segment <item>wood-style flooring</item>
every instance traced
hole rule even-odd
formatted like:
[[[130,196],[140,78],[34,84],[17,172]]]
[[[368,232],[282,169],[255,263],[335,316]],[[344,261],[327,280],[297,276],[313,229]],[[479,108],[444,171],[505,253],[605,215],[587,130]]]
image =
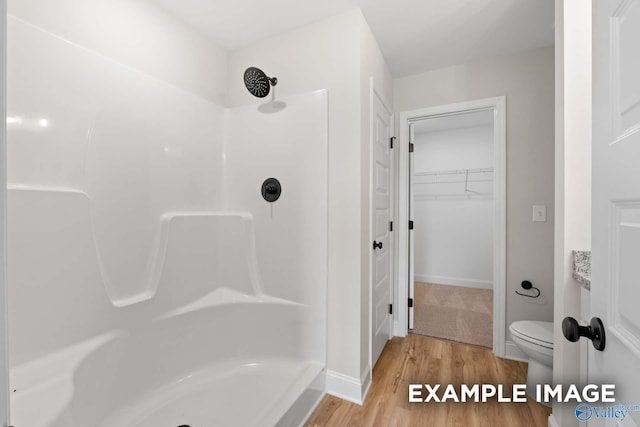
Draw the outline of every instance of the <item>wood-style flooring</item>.
[[[408,403],[408,384],[454,384],[503,384],[510,396],[511,384],[525,384],[527,364],[495,357],[490,349],[411,334],[406,338],[394,338],[388,342],[373,372],[373,383],[363,406],[351,403],[329,395],[325,396],[306,424],[307,427],[326,426],[420,426],[446,427],[450,426],[473,427],[507,427],[546,427],[550,409],[532,400],[525,403],[499,403],[495,400],[484,403]]]

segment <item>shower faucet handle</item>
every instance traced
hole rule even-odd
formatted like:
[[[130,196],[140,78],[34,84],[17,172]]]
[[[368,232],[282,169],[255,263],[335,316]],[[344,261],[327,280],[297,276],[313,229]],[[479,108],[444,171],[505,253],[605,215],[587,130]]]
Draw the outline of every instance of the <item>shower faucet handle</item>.
[[[261,194],[265,201],[270,202],[274,202],[279,199],[282,189],[280,182],[275,178],[267,178],[263,183],[261,187]]]
[[[374,239],[373,243],[373,247],[374,251],[377,247],[377,249],[382,249],[383,247],[383,243],[381,242],[376,242]]]

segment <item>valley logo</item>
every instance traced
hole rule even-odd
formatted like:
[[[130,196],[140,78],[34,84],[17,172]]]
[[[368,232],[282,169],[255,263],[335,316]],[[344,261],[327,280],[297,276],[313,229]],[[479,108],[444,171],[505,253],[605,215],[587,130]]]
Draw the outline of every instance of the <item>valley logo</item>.
[[[606,419],[616,419],[622,421],[626,418],[627,414],[632,411],[640,411],[640,405],[626,406],[622,405],[618,405],[603,407],[597,407],[589,404],[581,403],[575,408],[575,416],[580,421],[585,422],[591,419],[592,417]]]

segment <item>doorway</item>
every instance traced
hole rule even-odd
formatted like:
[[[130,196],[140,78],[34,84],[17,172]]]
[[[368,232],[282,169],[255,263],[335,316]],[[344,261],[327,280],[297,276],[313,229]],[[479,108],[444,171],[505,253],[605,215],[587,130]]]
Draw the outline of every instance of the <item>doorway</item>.
[[[412,333],[491,348],[493,329],[493,218],[494,214],[493,189],[494,160],[493,155],[493,110],[481,110],[427,118],[410,123],[413,146],[413,165],[409,182],[412,189],[410,199],[413,215],[413,241],[414,321],[410,328]]]
[[[506,203],[505,166],[505,97],[497,97],[400,113],[400,150],[410,154],[400,157],[398,181],[399,221],[407,220],[410,226],[399,232],[398,274],[396,294],[399,301],[408,301],[406,308],[400,306],[396,335],[403,336],[412,332],[490,347],[498,357],[505,354],[505,258],[506,234],[505,207]]]

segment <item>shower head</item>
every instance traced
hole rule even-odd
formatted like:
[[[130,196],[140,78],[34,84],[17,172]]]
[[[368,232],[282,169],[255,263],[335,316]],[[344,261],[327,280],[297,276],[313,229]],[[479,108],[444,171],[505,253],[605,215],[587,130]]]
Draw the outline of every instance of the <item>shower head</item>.
[[[244,82],[247,89],[251,94],[257,97],[262,98],[266,97],[270,91],[270,87],[277,85],[277,78],[273,77],[273,78],[268,77],[263,71],[255,67],[248,67],[244,74]]]

